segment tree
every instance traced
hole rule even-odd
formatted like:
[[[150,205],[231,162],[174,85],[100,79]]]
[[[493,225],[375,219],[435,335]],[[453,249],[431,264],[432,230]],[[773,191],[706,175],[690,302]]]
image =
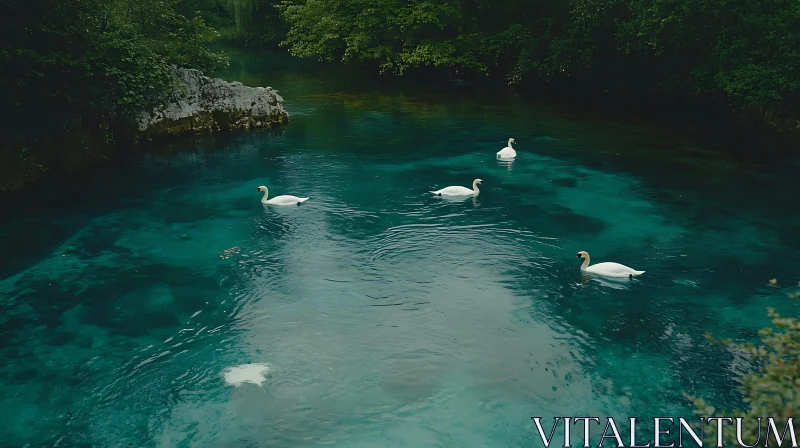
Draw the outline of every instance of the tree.
[[[730,412],[721,412],[700,398],[687,395],[697,408],[696,415],[707,417],[742,417],[742,429],[743,441],[750,446],[757,440],[759,446],[765,446],[767,434],[767,417],[773,417],[778,431],[782,434],[789,417],[798,418],[797,414],[800,409],[800,394],[795,393],[800,387],[800,322],[795,318],[784,318],[771,307],[768,314],[775,328],[764,328],[760,333],[762,345],[758,347],[751,343],[743,344],[734,344],[731,340],[715,341],[709,336],[713,342],[750,355],[755,369],[743,378],[741,389],[747,409]],[[792,443],[787,431],[786,437],[781,445],[773,437],[768,441],[770,446],[788,446]],[[735,431],[729,431],[723,433],[728,438],[727,442],[737,446]],[[711,430],[706,431],[710,436],[709,442],[716,447],[716,429],[713,425]],[[800,422],[794,421],[794,432],[800,436]],[[800,293],[793,293],[788,296],[794,299],[800,298]],[[765,418],[759,430],[758,417]]]
[[[83,148],[79,152],[93,151],[105,142],[111,141],[127,127],[138,112],[153,105],[170,93],[173,81],[170,70],[171,65],[208,69],[226,63],[225,55],[210,50],[209,45],[218,35],[198,17],[188,18],[176,12],[177,0],[13,0],[7,4],[0,22],[0,108],[6,112],[0,124],[0,137],[3,143],[0,149],[0,178],[18,185],[21,177],[62,162],[67,153],[59,148],[71,145]]]
[[[695,95],[706,101],[718,103],[743,116],[784,130],[800,127],[800,6],[794,0],[697,0],[500,0],[493,2],[478,0],[386,0],[369,2],[364,0],[283,0],[278,7],[289,28],[283,44],[294,55],[330,61],[372,61],[383,71],[400,74],[413,67],[429,66],[457,73],[487,74],[515,84],[564,83],[565,88],[581,87],[614,94],[639,93],[665,98]]]

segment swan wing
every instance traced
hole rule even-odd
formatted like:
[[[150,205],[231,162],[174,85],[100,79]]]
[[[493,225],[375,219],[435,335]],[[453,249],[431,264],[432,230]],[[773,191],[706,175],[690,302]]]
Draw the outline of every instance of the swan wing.
[[[474,190],[460,186],[450,186],[434,192],[433,193],[438,195],[457,196],[474,195]]]
[[[513,148],[509,147],[505,147],[497,153],[497,156],[501,158],[509,158],[514,157],[516,156],[516,152]]]
[[[310,198],[300,198],[295,196],[289,195],[282,195],[274,197],[267,201],[268,204],[277,205],[293,205],[298,204],[304,202]]]
[[[643,271],[638,271],[622,264],[611,262],[603,262],[587,267],[586,271],[602,275],[613,277],[627,277],[633,275],[639,275],[645,272]]]

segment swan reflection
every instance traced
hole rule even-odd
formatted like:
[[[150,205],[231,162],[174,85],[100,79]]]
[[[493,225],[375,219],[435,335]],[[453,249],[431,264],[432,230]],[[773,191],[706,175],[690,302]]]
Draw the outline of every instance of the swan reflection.
[[[633,279],[626,277],[611,278],[585,272],[581,272],[581,286],[587,286],[590,280],[601,285],[602,286],[620,290],[628,289],[629,284],[633,282]]]
[[[511,158],[512,159],[499,158],[498,156],[497,161],[497,165],[502,167],[506,167],[508,172],[513,170],[513,166],[515,159]]]
[[[465,202],[470,199],[474,206],[478,206],[480,202],[479,200],[479,196],[450,196],[452,197],[444,196],[439,197],[443,202],[456,203],[460,203]]]
[[[282,216],[289,216],[294,214],[302,208],[306,208],[309,206],[276,206],[269,204],[265,204],[261,204],[265,214],[276,214]]]

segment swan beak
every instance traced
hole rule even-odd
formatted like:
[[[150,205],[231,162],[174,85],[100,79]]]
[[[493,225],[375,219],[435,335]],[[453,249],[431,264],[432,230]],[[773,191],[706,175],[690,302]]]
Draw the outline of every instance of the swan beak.
[[[581,258],[581,256],[579,253],[576,258]]]
[[[258,189],[257,187],[257,191],[260,191],[259,187]]]

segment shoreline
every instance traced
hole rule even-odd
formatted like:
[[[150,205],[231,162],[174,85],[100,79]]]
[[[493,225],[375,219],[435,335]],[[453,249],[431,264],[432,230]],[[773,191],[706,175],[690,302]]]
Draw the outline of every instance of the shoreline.
[[[368,84],[366,88],[379,90],[389,95],[411,95],[417,98],[432,98],[434,102],[450,103],[452,99],[491,97],[492,102],[543,110],[569,121],[603,123],[653,129],[659,134],[715,151],[755,161],[770,157],[790,156],[800,145],[800,134],[784,133],[744,123],[732,114],[712,118],[708,109],[689,107],[690,113],[681,114],[673,105],[665,108],[658,103],[650,103],[655,107],[642,107],[647,101],[640,101],[637,108],[623,101],[614,101],[609,93],[589,94],[585,91],[568,94],[561,89],[554,89],[548,92],[534,87],[503,85],[492,79],[474,81],[456,79],[440,72],[428,78],[426,83],[420,83],[421,77],[427,70],[412,72],[406,77],[379,75],[363,65],[313,62],[292,57],[282,51],[229,47],[226,52],[271,57],[285,64],[308,64],[312,71],[333,71],[335,75],[353,77]],[[0,198],[23,193],[33,184],[90,174],[115,159],[141,154],[151,154],[166,146],[178,146],[214,135],[235,135],[250,129],[276,129],[281,133],[289,121],[282,99],[270,88],[262,88],[263,93],[278,97],[266,100],[278,109],[274,122],[232,119],[232,114],[216,113],[204,114],[205,120],[197,120],[175,113],[179,108],[172,107],[173,122],[163,127],[164,121],[151,123],[151,129],[160,126],[162,132],[137,131],[131,142],[112,144],[97,141],[89,136],[50,143],[51,148],[43,152],[52,166],[43,170],[20,161],[0,181]],[[219,72],[203,77],[237,89],[256,90],[255,86],[245,86],[237,80],[219,77]]]

